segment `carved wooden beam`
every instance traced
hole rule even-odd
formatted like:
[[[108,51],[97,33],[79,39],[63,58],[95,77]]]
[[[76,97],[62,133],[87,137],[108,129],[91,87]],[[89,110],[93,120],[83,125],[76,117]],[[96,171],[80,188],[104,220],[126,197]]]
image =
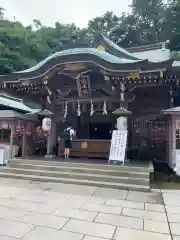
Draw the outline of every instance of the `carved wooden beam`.
[[[56,100],[56,102],[57,106],[59,102],[60,105],[63,102],[75,102],[73,101],[77,102],[79,101],[81,103],[90,103],[91,101],[91,100],[95,103],[107,101],[108,102],[118,102],[120,101],[119,98],[105,97],[89,98],[91,97],[86,98],[82,98],[78,97],[80,98],[69,98],[65,99],[65,98],[60,100]]]

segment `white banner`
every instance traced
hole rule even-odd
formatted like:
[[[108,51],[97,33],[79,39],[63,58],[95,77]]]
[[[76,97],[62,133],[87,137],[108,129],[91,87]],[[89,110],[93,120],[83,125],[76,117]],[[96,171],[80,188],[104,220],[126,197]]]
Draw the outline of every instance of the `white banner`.
[[[5,151],[2,147],[0,150],[0,166],[6,165],[5,164]]]
[[[112,161],[118,161],[123,162],[124,165],[126,151],[127,141],[127,135],[128,131],[126,130],[113,130],[112,134],[111,145],[109,157],[109,162]]]
[[[180,150],[179,149],[177,150],[176,148],[176,157],[175,155],[176,159],[176,165],[174,171],[175,169],[176,175],[180,176]]]

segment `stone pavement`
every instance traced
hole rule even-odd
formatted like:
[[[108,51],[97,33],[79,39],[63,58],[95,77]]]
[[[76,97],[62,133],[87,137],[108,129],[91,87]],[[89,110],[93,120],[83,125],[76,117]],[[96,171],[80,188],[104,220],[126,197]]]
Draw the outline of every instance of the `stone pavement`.
[[[180,240],[180,191],[168,191],[147,193],[91,187],[83,186],[60,184],[31,182],[23,180],[0,179],[0,240],[15,240],[19,239],[26,240],[55,240],[59,239],[66,240],[106,240],[110,239],[119,240]]]

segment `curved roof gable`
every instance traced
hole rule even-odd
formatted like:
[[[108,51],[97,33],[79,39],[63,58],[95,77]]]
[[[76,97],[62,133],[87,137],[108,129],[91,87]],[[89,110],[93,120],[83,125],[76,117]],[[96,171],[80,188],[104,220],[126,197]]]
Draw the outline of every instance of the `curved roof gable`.
[[[64,50],[60,52],[57,52],[52,55],[48,57],[44,60],[39,63],[35,66],[28,69],[22,71],[16,72],[14,73],[26,73],[35,71],[39,69],[45,65],[45,64],[54,59],[61,57],[76,55],[78,56],[85,55],[92,55],[97,57],[111,64],[128,64],[139,63],[143,63],[144,61],[145,60],[133,59],[119,58],[119,57],[112,55],[104,51],[101,51],[97,49],[91,48],[73,48],[75,49],[70,49]]]
[[[138,61],[143,60],[144,60],[146,59],[142,59],[135,56],[133,54],[126,50],[122,48],[116,44],[108,38],[103,35],[104,34],[99,34],[97,38],[98,41],[107,48],[107,51],[108,49],[110,53],[115,55],[120,58],[125,58],[131,60],[137,60],[135,61],[140,60]]]
[[[152,45],[140,46],[130,48],[126,49],[121,48],[120,46],[116,44],[108,38],[102,34],[98,34],[96,38],[96,42],[99,42],[101,46],[102,44],[108,52],[120,58],[124,58],[134,60],[146,60],[150,63],[157,63],[164,62],[170,60],[170,50],[166,48],[167,43],[165,42],[157,43]]]

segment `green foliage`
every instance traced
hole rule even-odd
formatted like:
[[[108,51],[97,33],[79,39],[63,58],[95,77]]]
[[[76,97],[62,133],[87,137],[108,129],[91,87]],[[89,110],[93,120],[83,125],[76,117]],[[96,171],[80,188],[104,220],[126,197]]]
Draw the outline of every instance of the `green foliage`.
[[[93,37],[98,31],[103,32],[109,36],[112,40],[123,47],[130,47],[147,44],[152,44],[161,41],[171,40],[170,45],[173,50],[180,47],[180,0],[172,0],[169,5],[165,5],[163,0],[132,0],[132,13],[124,13],[120,16],[116,16],[113,12],[106,12],[103,16],[95,18],[89,21],[87,28],[80,29],[73,24],[62,24],[57,22],[54,27],[43,26],[39,20],[34,19],[31,26],[23,26],[20,22],[5,20],[2,7],[0,7],[0,74],[7,74],[14,71],[18,71],[32,66],[41,60],[53,53],[62,50],[73,36],[77,36],[81,42],[85,41],[87,44],[91,42]]]

